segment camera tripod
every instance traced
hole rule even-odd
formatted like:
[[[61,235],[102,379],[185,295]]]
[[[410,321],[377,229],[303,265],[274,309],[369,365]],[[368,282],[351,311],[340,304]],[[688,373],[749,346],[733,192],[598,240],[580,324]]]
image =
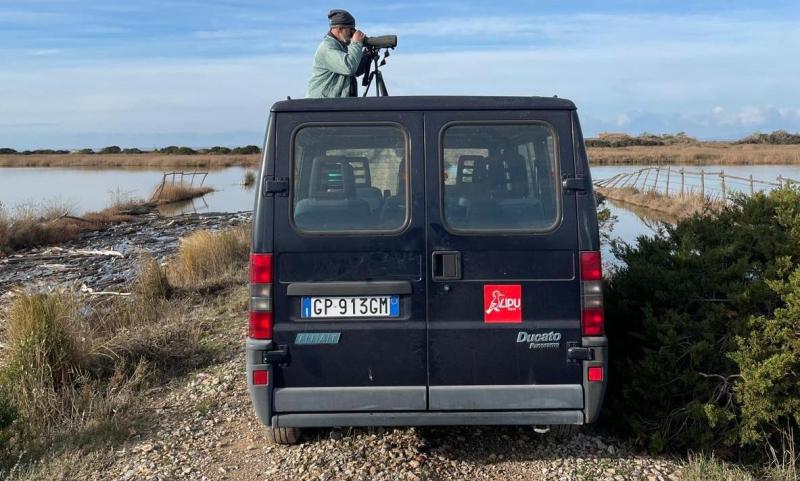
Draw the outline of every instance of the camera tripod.
[[[375,80],[375,96],[388,96],[388,94],[382,73],[378,68],[386,64],[386,58],[390,56],[389,48],[385,49],[383,57],[379,62],[380,53],[378,48],[369,48],[365,54],[369,56],[369,60],[362,81],[362,85],[366,87],[362,97],[367,97],[371,85]]]

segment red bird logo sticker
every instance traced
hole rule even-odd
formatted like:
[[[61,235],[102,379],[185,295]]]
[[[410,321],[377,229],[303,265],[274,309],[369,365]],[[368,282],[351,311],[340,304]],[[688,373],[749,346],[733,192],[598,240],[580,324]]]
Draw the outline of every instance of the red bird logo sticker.
[[[522,323],[522,306],[521,285],[484,285],[484,323]]]

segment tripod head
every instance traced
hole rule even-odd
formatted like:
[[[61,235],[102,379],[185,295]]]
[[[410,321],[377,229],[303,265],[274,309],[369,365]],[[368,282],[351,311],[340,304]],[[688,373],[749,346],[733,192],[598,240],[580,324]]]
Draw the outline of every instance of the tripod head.
[[[388,94],[384,80],[379,68],[386,64],[386,60],[390,55],[390,50],[393,50],[397,44],[397,35],[387,35],[378,37],[369,37],[364,39],[365,50],[364,54],[368,60],[366,70],[363,77],[362,84],[365,88],[363,96],[366,97],[374,79],[375,82],[375,96],[388,96]],[[383,48],[383,57],[379,59],[381,52]]]

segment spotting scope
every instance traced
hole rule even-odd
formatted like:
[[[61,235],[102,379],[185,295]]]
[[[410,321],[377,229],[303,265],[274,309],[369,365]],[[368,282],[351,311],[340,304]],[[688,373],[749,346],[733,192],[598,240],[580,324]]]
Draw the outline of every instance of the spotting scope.
[[[377,48],[395,48],[397,44],[397,35],[382,35],[384,36],[370,37],[366,37],[363,39],[363,43],[366,47]]]

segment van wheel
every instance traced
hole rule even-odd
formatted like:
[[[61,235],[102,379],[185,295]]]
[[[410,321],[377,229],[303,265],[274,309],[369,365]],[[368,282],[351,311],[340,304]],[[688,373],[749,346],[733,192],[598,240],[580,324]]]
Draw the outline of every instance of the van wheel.
[[[558,440],[568,440],[576,436],[580,432],[581,426],[573,424],[567,424],[565,425],[551,425],[550,430],[548,434],[551,438]]]
[[[291,427],[278,427],[269,429],[269,437],[274,444],[289,445],[294,445],[299,443],[301,436],[301,431],[299,428]]]

